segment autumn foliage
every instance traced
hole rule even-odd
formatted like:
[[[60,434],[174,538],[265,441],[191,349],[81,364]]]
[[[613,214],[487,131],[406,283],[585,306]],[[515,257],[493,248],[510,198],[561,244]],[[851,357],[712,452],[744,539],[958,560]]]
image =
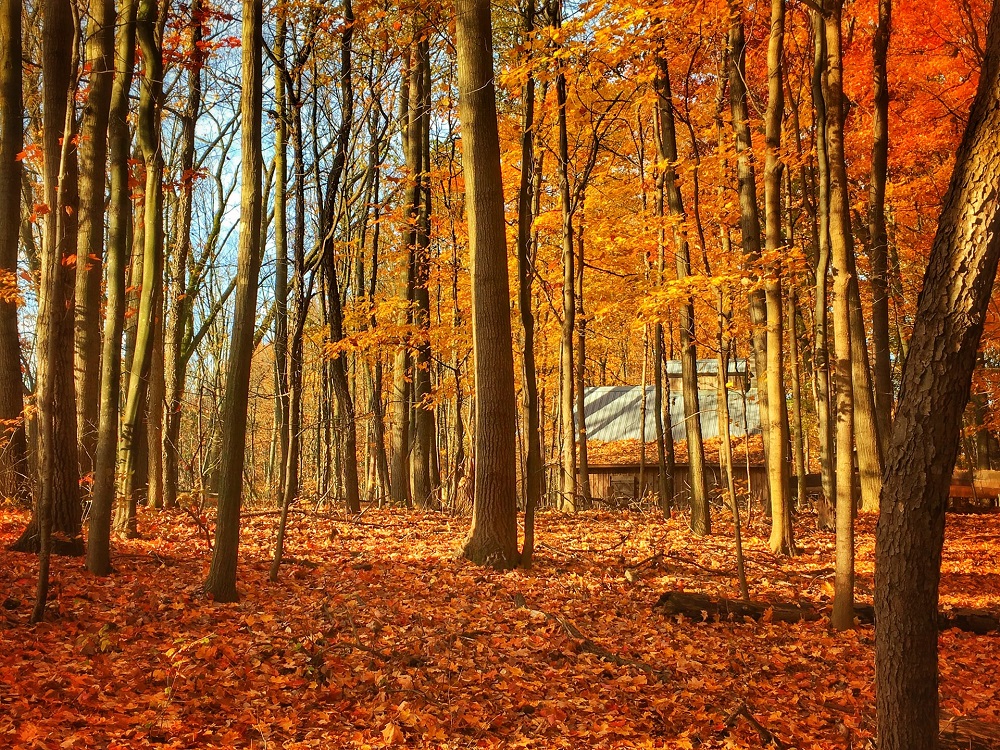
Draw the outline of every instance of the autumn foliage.
[[[721,532],[709,539],[694,541],[681,517],[665,521],[655,513],[588,512],[576,517],[544,513],[535,569],[498,574],[452,560],[468,520],[441,514],[371,510],[356,520],[293,513],[283,576],[276,585],[266,582],[275,517],[264,513],[246,518],[241,555],[241,603],[214,605],[200,591],[209,556],[204,530],[184,511],[142,514],[147,539],[122,542],[115,577],[99,582],[84,573],[78,560],[57,559],[49,621],[28,627],[35,564],[30,556],[0,552],[0,744],[22,748],[137,748],[141,747],[426,748],[740,748],[760,746],[757,732],[742,718],[725,727],[726,717],[741,703],[788,748],[860,748],[874,734],[872,628],[832,635],[828,619],[800,624],[670,621],[650,610],[665,589],[737,595],[727,517],[712,519]],[[812,602],[829,611],[832,535],[802,530],[802,555],[778,566],[766,546],[767,527],[754,517],[745,546],[754,599]],[[1000,568],[990,546],[1000,530],[1000,515],[950,518],[943,570],[942,606],[1000,606]],[[950,630],[941,635],[943,710],[992,722],[1000,722],[999,640]],[[872,523],[863,517],[859,528],[858,598],[871,601]],[[0,543],[14,539],[25,518],[7,508],[0,517]]]

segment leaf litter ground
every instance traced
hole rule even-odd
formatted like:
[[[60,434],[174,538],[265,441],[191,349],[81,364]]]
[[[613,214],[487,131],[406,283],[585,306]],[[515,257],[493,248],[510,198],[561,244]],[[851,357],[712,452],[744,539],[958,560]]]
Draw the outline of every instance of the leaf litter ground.
[[[576,515],[540,514],[535,569],[494,573],[452,558],[469,520],[441,514],[372,509],[357,522],[292,514],[287,557],[277,584],[267,582],[275,515],[245,518],[240,561],[240,603],[228,606],[210,601],[199,591],[210,559],[205,533],[185,513],[143,513],[144,540],[117,541],[116,574],[100,580],[84,572],[81,559],[55,559],[48,621],[28,626],[36,558],[6,551],[27,520],[21,511],[0,509],[0,746],[23,748],[374,748],[390,746],[432,748],[760,748],[758,732],[741,716],[727,729],[726,717],[741,704],[785,746],[804,748],[864,747],[874,733],[873,629],[834,634],[827,619],[799,624],[699,622],[655,614],[650,607],[665,589],[737,597],[730,523],[717,515],[714,537],[697,540],[680,517],[666,521],[652,513],[592,511]],[[772,601],[803,600],[828,609],[832,588],[833,536],[812,530],[813,518],[799,522],[801,556],[779,561],[766,549],[767,526],[755,521],[745,538],[752,597]],[[1000,515],[949,516],[941,605],[1000,609]],[[1000,638],[950,631],[941,634],[942,698],[945,711],[1000,723]],[[860,517],[858,525],[858,600],[871,600],[874,518]]]

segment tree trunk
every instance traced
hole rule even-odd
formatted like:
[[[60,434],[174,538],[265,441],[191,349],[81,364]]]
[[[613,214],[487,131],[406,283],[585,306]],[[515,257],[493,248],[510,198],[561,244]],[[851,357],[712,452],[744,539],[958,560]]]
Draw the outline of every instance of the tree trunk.
[[[784,378],[782,271],[780,261],[765,271],[764,292],[766,303],[766,351],[767,373],[765,382],[769,432],[766,436],[768,483],[772,522],[769,544],[775,554],[795,554],[790,501],[788,495],[789,473],[786,452],[788,442],[787,425],[787,405]],[[765,127],[766,156],[765,167],[765,227],[766,249],[773,258],[780,255],[784,247],[781,202],[783,164],[781,160],[781,134],[784,111],[784,0],[772,0],[768,54],[768,102]]]
[[[756,182],[750,129],[746,69],[746,42],[741,6],[738,0],[728,0],[731,18],[728,34],[730,105],[737,157],[737,174],[742,248],[747,261],[751,266],[759,261],[761,248],[761,230],[756,190]],[[766,380],[766,303],[763,289],[750,292],[750,315],[753,328],[752,344],[754,373],[758,386],[758,400],[764,443],[769,445],[768,393],[764,384]]]
[[[337,204],[342,178],[346,168],[349,144],[353,123],[353,94],[351,49],[354,19],[351,0],[344,0],[344,28],[341,45],[341,122],[336,133],[336,149],[326,189],[323,231],[323,246],[321,250],[327,282],[330,343],[339,344],[344,338],[343,315],[334,244],[337,216]],[[354,402],[349,386],[346,353],[342,352],[334,355],[330,364],[333,386],[343,424],[344,450],[345,454],[343,463],[347,512],[356,513],[361,511],[356,439],[357,429]]]
[[[87,567],[93,574],[106,575],[111,572],[110,553],[110,534],[116,486],[116,461],[119,430],[119,405],[121,378],[121,353],[126,301],[125,270],[127,263],[132,204],[128,182],[129,127],[128,122],[129,96],[133,76],[137,3],[133,0],[125,0],[119,11],[117,20],[116,59],[122,62],[115,69],[108,134],[110,175],[107,257],[107,298],[103,333],[100,392],[100,412],[88,540]]]
[[[430,65],[428,40],[423,37],[424,29],[420,27],[415,30],[415,58],[412,65],[409,100],[410,112],[407,139],[407,158],[411,181],[407,190],[411,226],[408,233],[412,237],[414,325],[420,332],[415,349],[412,385],[413,393],[413,445],[411,455],[411,478],[413,489],[413,503],[422,509],[435,506],[435,488],[432,484],[431,473],[434,433],[434,414],[431,399],[431,353],[429,339],[430,313],[429,280],[430,276],[429,123],[431,96],[429,85]]]
[[[53,549],[53,530],[64,532],[61,516],[69,512],[69,542],[82,553],[75,425],[75,404],[65,396],[73,393],[72,283],[70,267],[64,262],[76,251],[74,229],[76,174],[72,150],[78,38],[77,20],[69,0],[52,1],[44,6],[42,36],[43,104],[43,191],[50,210],[45,217],[38,314],[38,337],[37,410],[40,435],[38,495],[34,519],[39,563],[36,598],[30,621],[39,622],[44,616],[48,593],[50,555]]]
[[[258,281],[261,258],[261,180],[262,164],[261,141],[262,81],[261,49],[262,45],[262,0],[243,0],[242,37],[242,69],[243,94],[241,104],[241,213],[238,251],[236,300],[223,407],[222,453],[215,546],[205,588],[206,593],[217,601],[228,602],[239,600],[236,585],[240,519],[249,391],[249,377],[253,351]]]
[[[969,399],[971,378],[1000,255],[1000,105],[1000,2],[994,2],[987,31],[986,57],[939,222],[921,292],[894,423],[877,532],[875,587],[878,745],[881,750],[934,750],[938,745],[937,603],[948,491],[958,447],[962,415]]]
[[[17,268],[20,222],[13,219],[20,216],[22,169],[17,157],[23,146],[23,120],[21,22],[22,3],[14,0],[0,0],[0,128],[0,216],[9,217],[0,228],[0,272],[4,278],[5,292],[0,300],[0,419],[6,426],[0,446],[0,496],[26,503],[30,500],[30,488],[24,410],[24,389],[20,356],[17,308]]]
[[[835,596],[832,622],[834,627],[841,630],[853,627],[854,609],[854,519],[855,513],[853,457],[855,400],[853,387],[850,300],[849,290],[854,248],[850,222],[848,186],[844,152],[841,32],[842,0],[832,0],[828,5],[824,23],[827,51],[825,100],[827,108],[826,136],[829,161],[829,228],[833,275],[834,369],[837,461],[836,468],[836,549]]]
[[[526,456],[523,482],[525,511],[524,524],[524,538],[521,553],[521,566],[531,568],[534,548],[534,526],[535,510],[541,501],[543,473],[534,346],[534,317],[532,309],[533,254],[532,228],[534,216],[534,195],[535,83],[534,77],[530,72],[522,90],[523,112],[521,139],[521,173],[518,197],[518,229],[517,242],[518,264],[518,304],[524,339],[522,366],[522,418],[526,449]],[[524,34],[527,41],[534,35],[535,0],[527,0],[524,11]]]
[[[885,207],[889,137],[888,129],[889,103],[887,60],[891,31],[892,0],[878,0],[878,23],[872,43],[874,75],[874,113],[869,217],[871,281],[873,299],[871,320],[874,367],[874,394],[878,429],[884,443],[889,435],[893,402],[893,392],[890,350],[889,313],[888,239],[886,226]]]
[[[163,264],[163,158],[160,123],[163,98],[163,68],[160,47],[161,20],[157,0],[140,0],[136,23],[136,35],[143,62],[137,130],[137,135],[146,173],[143,208],[143,235],[141,289],[136,324],[136,339],[122,420],[121,459],[124,469],[124,496],[127,512],[120,515],[120,524],[129,536],[137,535],[134,511],[138,487],[139,443],[143,438],[140,422],[145,415],[156,328],[156,314],[162,294]]]
[[[817,422],[823,492],[827,502],[834,503],[836,496],[836,474],[834,424],[835,418],[831,413],[831,376],[829,363],[828,306],[828,276],[830,264],[829,203],[829,166],[826,135],[826,105],[823,91],[826,66],[826,48],[824,22],[820,13],[813,13],[814,61],[811,86],[815,115],[815,128],[817,172],[817,206],[816,229],[817,251],[815,269],[815,290],[813,366],[815,381]]]
[[[86,62],[89,67],[89,93],[82,112],[79,151],[80,191],[78,246],[76,256],[75,297],[76,402],[79,452],[82,476],[92,475],[96,453],[99,407],[101,341],[100,337],[102,276],[107,155],[107,137],[114,69],[114,3],[110,0],[96,0],[90,3],[85,52]]]
[[[703,536],[711,533],[711,517],[704,473],[704,446],[702,436],[698,384],[694,305],[693,297],[688,297],[681,305],[679,317],[683,398],[689,470],[688,474],[691,491],[691,513],[690,526],[696,535]],[[664,201],[675,224],[675,266],[677,280],[681,281],[691,275],[690,250],[683,224],[686,217],[675,165],[678,158],[674,111],[667,59],[662,54],[657,57],[655,85],[658,105],[658,133],[659,157],[663,165],[658,183],[657,209],[660,217],[664,217]],[[666,253],[665,223],[660,223],[660,254]]]
[[[474,506],[470,531],[459,553],[474,562],[500,568],[510,568],[518,563],[515,430],[516,415],[503,192],[493,66],[492,27],[488,0],[456,0],[459,107],[465,158],[466,199],[472,279],[472,323],[476,389]]]
[[[561,369],[560,386],[562,429],[562,460],[561,505],[563,510],[573,512],[577,511],[577,475],[576,430],[574,416],[574,342],[576,309],[575,294],[575,258],[572,204],[569,181],[569,159],[567,121],[567,89],[565,76],[560,63],[556,78],[556,87],[558,130],[558,160],[560,203],[562,214],[562,234],[561,238],[563,275],[561,345]]]
[[[584,222],[581,216],[576,237],[579,249],[576,267],[575,319],[576,323],[575,380],[575,395],[577,416],[578,466],[580,495],[585,507],[590,507],[593,501],[589,474],[585,407],[586,351],[586,320],[583,303],[584,299]]]

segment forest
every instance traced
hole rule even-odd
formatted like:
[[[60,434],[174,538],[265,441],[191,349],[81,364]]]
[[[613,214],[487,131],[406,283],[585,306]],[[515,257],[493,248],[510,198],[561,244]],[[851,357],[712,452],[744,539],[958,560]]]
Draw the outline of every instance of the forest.
[[[1000,748],[1000,297],[993,292],[1000,251],[1000,1],[747,0],[0,0],[0,743],[11,748],[587,748]]]

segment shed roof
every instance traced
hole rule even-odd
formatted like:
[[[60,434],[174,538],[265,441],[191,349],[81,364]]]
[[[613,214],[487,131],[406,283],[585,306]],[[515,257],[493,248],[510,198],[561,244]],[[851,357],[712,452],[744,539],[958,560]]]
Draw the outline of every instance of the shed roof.
[[[642,440],[642,386],[585,387],[584,392],[586,423],[588,440],[611,442],[623,440]],[[760,417],[756,389],[752,388],[745,392],[729,391],[730,431],[733,437],[761,432]],[[719,437],[718,411],[719,397],[717,390],[702,389],[699,394],[700,418],[703,438],[708,439]],[[683,397],[681,393],[670,393],[664,388],[664,398],[669,398],[673,440],[686,440]],[[654,406],[655,386],[646,386],[645,441],[654,440],[656,433],[656,418]],[[574,417],[579,423],[575,410]]]

